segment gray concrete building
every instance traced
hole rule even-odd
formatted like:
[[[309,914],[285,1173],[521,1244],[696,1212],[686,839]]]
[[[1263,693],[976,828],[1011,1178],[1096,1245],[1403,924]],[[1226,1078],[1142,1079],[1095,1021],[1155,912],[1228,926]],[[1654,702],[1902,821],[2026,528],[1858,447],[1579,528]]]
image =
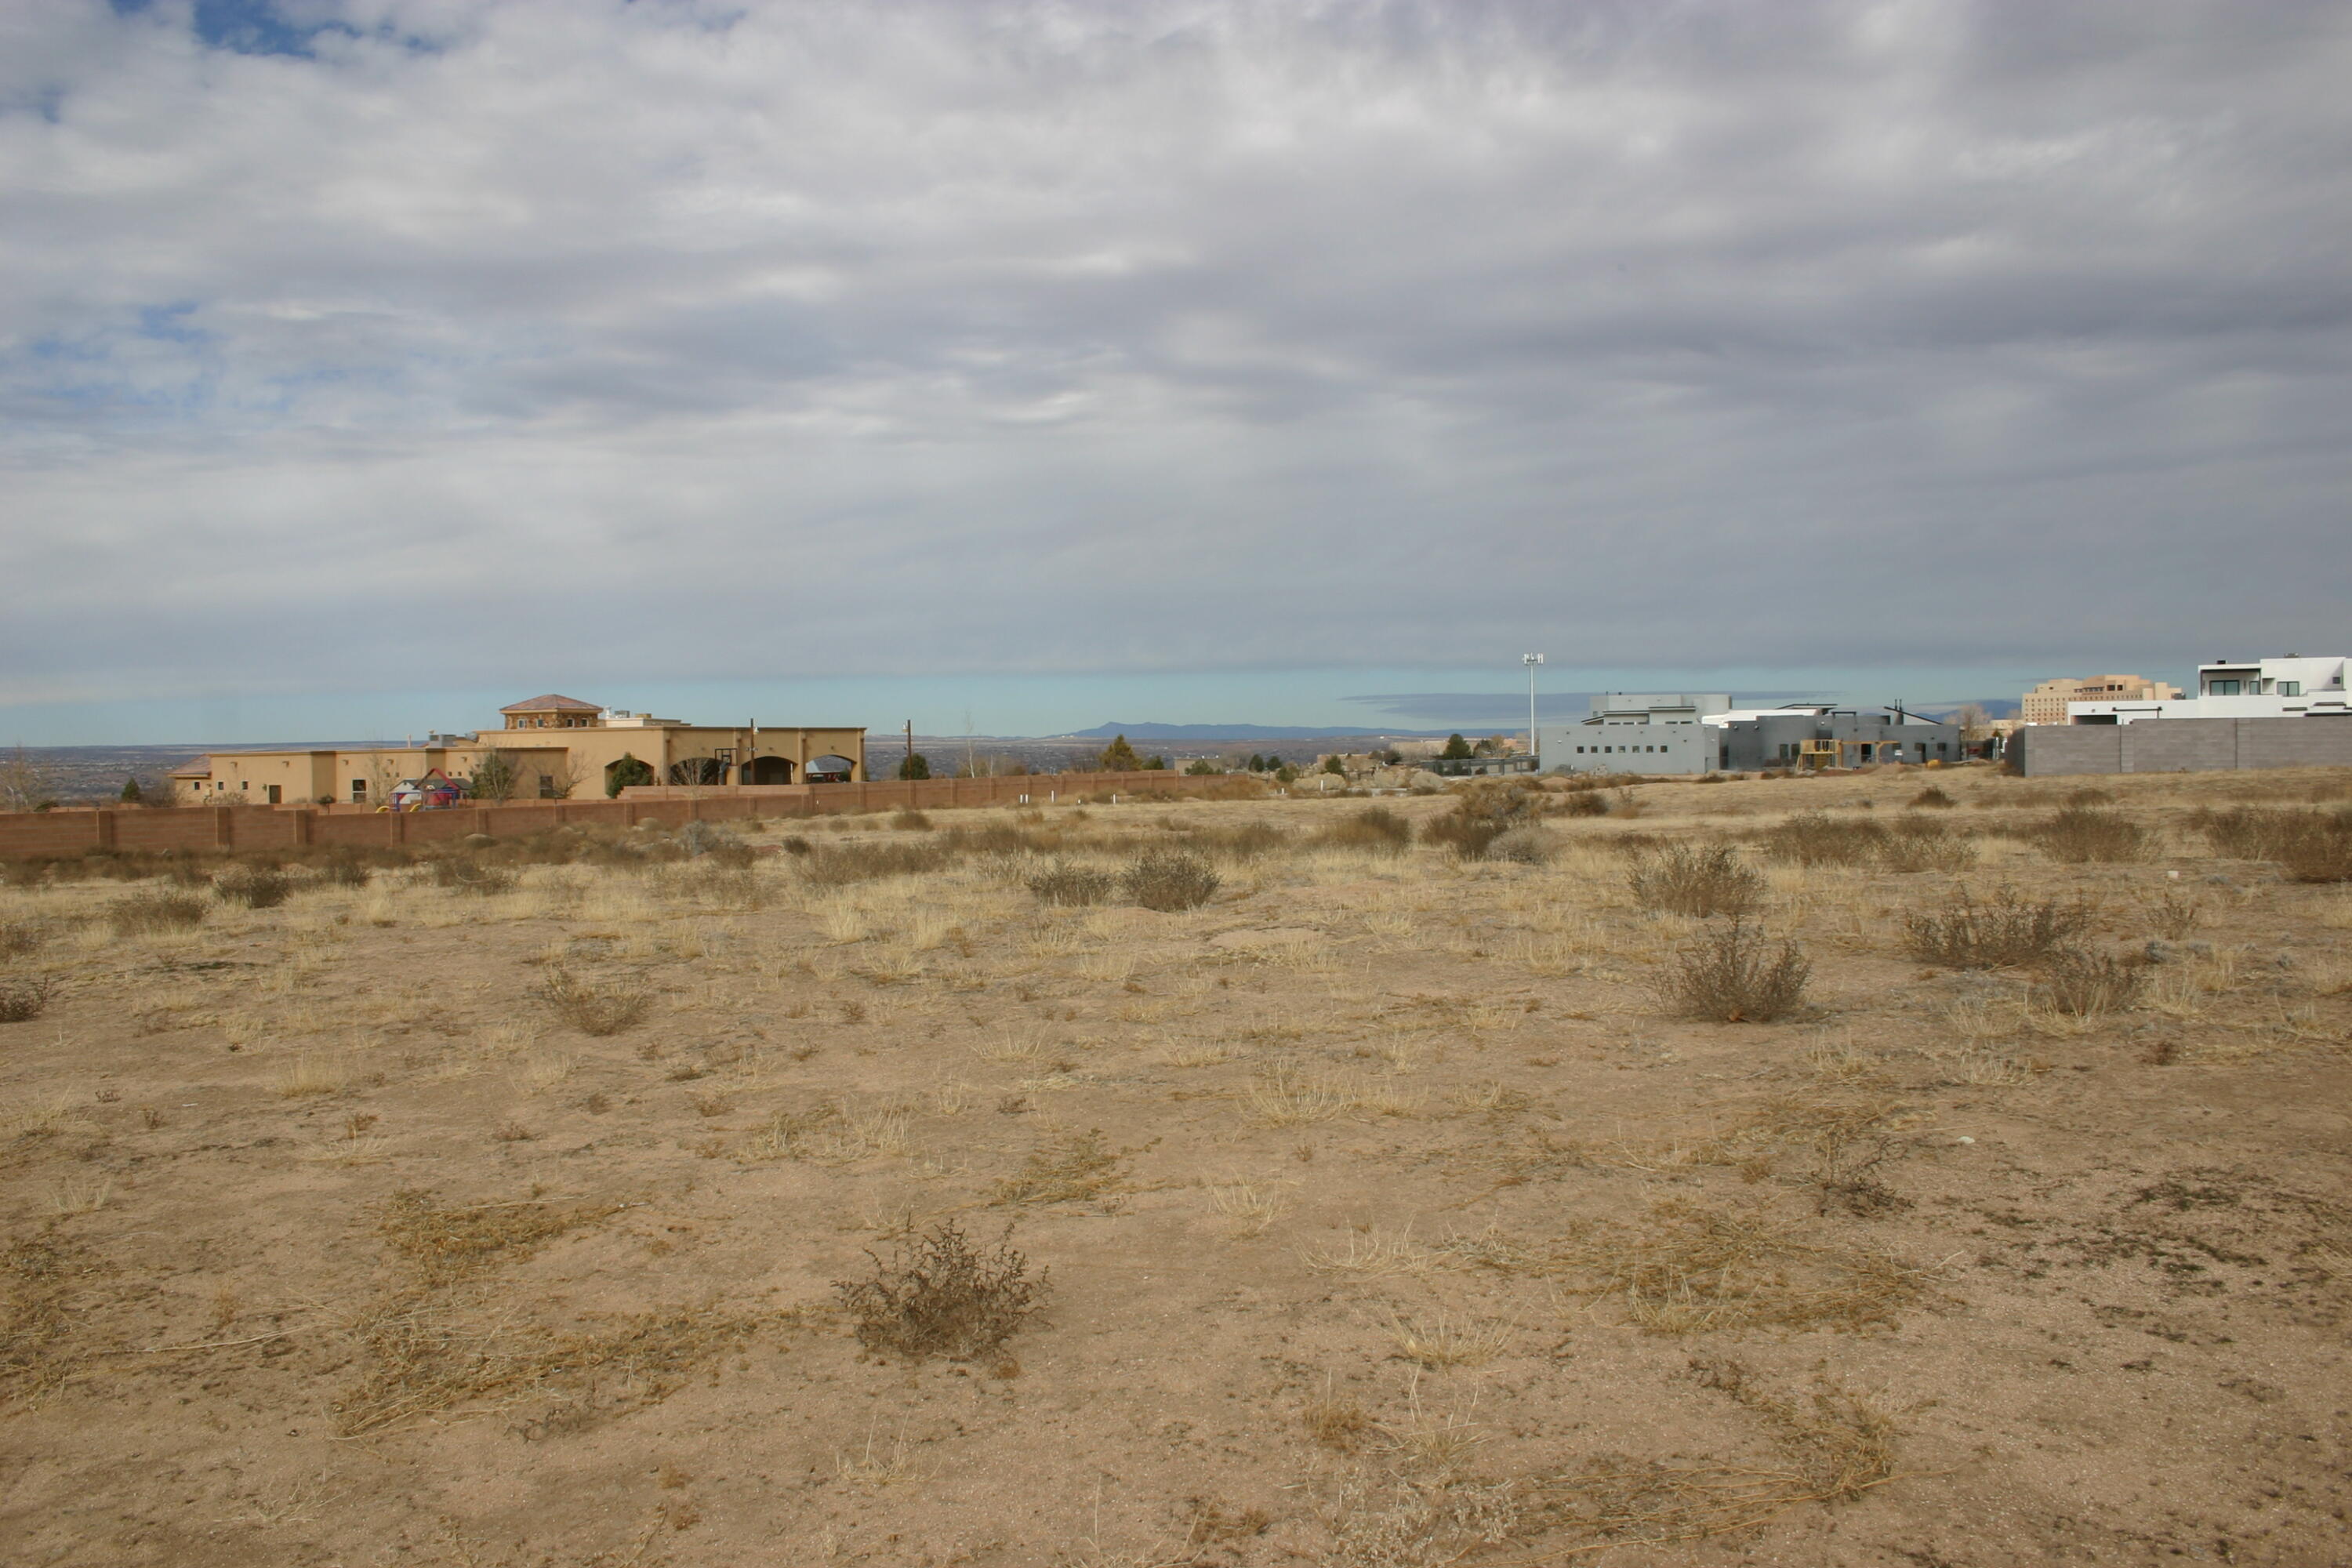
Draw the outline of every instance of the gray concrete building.
[[[2352,716],[2315,721],[2309,717],[2243,718],[2181,718],[2127,723],[2082,723],[2025,727],[2010,739],[2007,759],[2028,776],[2252,769],[2305,766],[2352,766]]]
[[[1541,727],[1538,731],[1540,770],[1547,773],[1626,773],[1679,774],[1959,761],[1966,755],[1960,728],[1895,710],[1874,712],[1810,704],[1748,710],[1733,709],[1727,696],[1682,694],[1645,695],[1609,694],[1593,699],[1593,715],[1579,724]]]

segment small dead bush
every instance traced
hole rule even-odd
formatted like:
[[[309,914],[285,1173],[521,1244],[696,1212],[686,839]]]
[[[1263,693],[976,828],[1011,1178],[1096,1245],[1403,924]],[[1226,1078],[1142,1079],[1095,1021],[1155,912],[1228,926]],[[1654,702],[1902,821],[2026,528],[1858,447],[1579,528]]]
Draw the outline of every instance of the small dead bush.
[[[1039,1310],[1049,1276],[1044,1270],[1032,1279],[1025,1256],[1009,1246],[1009,1234],[988,1251],[975,1246],[954,1221],[947,1219],[920,1237],[902,1241],[887,1259],[868,1251],[875,1270],[871,1279],[837,1282],[835,1289],[861,1344],[868,1352],[920,1361],[936,1355],[966,1362],[996,1357],[1008,1341]]]
[[[434,860],[431,864],[431,878],[435,887],[482,896],[492,896],[511,891],[519,882],[519,873],[506,867],[486,864],[469,856],[454,856]]]
[[[1403,854],[1413,838],[1411,825],[1404,817],[1381,805],[1364,807],[1328,826],[1316,834],[1312,842],[1318,847],[1360,850],[1381,854]]]
[[[372,879],[373,868],[353,856],[337,853],[322,860],[314,867],[315,877],[324,885],[342,889],[357,889],[365,887]]]
[[[134,894],[111,901],[105,913],[111,930],[119,936],[158,933],[192,929],[204,921],[210,910],[204,900],[192,894],[157,890]]]
[[[1580,790],[1562,795],[1559,814],[1573,817],[1588,817],[1603,816],[1608,814],[1608,802],[1605,796],[1595,791]]]
[[[2034,988],[2035,997],[2054,1011],[2076,1016],[2095,1016],[2128,1008],[2137,1000],[2147,976],[2145,968],[2125,963],[2111,956],[2068,950],[2053,955]]]
[[[1924,788],[1912,798],[1909,804],[1914,809],[1927,808],[1952,808],[1958,804],[1951,795],[1938,786],[1931,784]]]
[[[748,872],[758,858],[756,847],[734,834],[700,820],[687,823],[676,838],[689,858],[704,866]]]
[[[1187,833],[1183,841],[1185,847],[1205,856],[1234,861],[1250,861],[1290,848],[1292,842],[1290,835],[1268,822],[1252,821],[1228,826],[1202,829]]]
[[[1184,850],[1150,850],[1132,862],[1121,875],[1120,883],[1127,896],[1140,907],[1163,912],[1176,912],[1205,905],[1222,884],[1222,879],[1204,858]]]
[[[1967,869],[1976,865],[1979,851],[1975,840],[1951,831],[1942,823],[1915,815],[1898,818],[1878,849],[1881,862],[1887,870],[1901,873],[1937,871],[1950,873]]]
[[[583,1034],[600,1037],[621,1034],[642,1021],[649,1009],[652,996],[645,986],[623,981],[598,982],[583,979],[561,969],[551,972],[541,994],[561,1019]]]
[[[2059,861],[2069,864],[2127,862],[2145,858],[2154,845],[2151,833],[2147,828],[2117,811],[2095,805],[2075,805],[2063,807],[2050,817],[2026,827],[2021,836]]]
[[[1767,832],[1762,842],[1765,854],[1775,860],[1806,867],[1865,865],[1879,858],[1888,838],[1887,829],[1870,818],[1835,819],[1817,810],[1798,814]]]
[[[926,832],[933,830],[934,825],[929,815],[912,808],[901,808],[890,817],[888,825],[892,830]]]
[[[1738,917],[1680,951],[1656,983],[1661,1002],[1675,1016],[1712,1021],[1769,1023],[1789,1016],[1801,1006],[1810,974],[1810,963],[1792,940],[1776,943]]]
[[[1764,882],[1759,873],[1741,863],[1732,847],[1671,844],[1657,851],[1639,856],[1629,876],[1629,887],[1637,904],[1645,909],[1689,916],[1741,916],[1752,910],[1762,896]]]
[[[1984,969],[2048,962],[2069,946],[2090,925],[2092,911],[2084,904],[2061,905],[2055,901],[2024,902],[2006,887],[1990,902],[1979,903],[1965,887],[1952,905],[1906,916],[1906,951],[1915,959],[1952,968]]]
[[[213,894],[223,901],[257,910],[281,906],[290,895],[291,882],[284,871],[272,866],[233,865],[221,871],[213,880]]]
[[[1087,906],[1100,903],[1109,897],[1118,882],[1110,873],[1096,867],[1081,864],[1056,863],[1026,879],[1026,886],[1040,903],[1051,906]]]
[[[0,957],[20,957],[35,952],[43,942],[46,935],[41,926],[32,921],[0,921]]]
[[[1115,1191],[1124,1184],[1122,1167],[1128,1153],[1112,1147],[1100,1131],[1089,1129],[1053,1134],[1033,1150],[1018,1172],[995,1183],[992,1201],[997,1204],[1046,1204],[1091,1200]]]
[[[1531,826],[1553,798],[1530,780],[1501,783],[1481,781],[1459,788],[1452,810],[1426,821],[1420,829],[1421,841],[1447,848],[1459,858],[1469,860],[1486,858],[1494,843],[1511,830]]]
[[[45,976],[26,976],[16,978],[0,977],[0,1023],[26,1022],[35,1018],[43,1011],[52,994],[52,983]]]
[[[413,1188],[395,1191],[378,1212],[375,1231],[394,1253],[430,1282],[442,1283],[478,1271],[505,1255],[525,1256],[541,1243],[618,1211],[619,1204],[563,1205],[528,1200],[452,1205],[438,1203],[432,1190]]]
[[[1549,864],[1558,853],[1559,843],[1551,834],[1540,826],[1529,825],[1509,829],[1497,836],[1486,846],[1486,856],[1488,860],[1538,866]]]

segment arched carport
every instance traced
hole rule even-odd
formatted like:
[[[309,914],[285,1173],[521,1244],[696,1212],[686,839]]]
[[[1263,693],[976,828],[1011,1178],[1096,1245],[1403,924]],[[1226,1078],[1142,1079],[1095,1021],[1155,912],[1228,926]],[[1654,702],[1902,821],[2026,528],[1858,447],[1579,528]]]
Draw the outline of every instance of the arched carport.
[[[793,784],[793,763],[790,759],[779,756],[761,756],[751,759],[748,766],[746,783],[756,785]]]
[[[813,784],[849,782],[854,778],[856,764],[852,759],[837,755],[824,755],[809,760],[803,770],[804,782]]]
[[[723,782],[726,771],[725,764],[709,755],[682,759],[672,763],[668,771],[668,783],[674,785],[716,785]]]

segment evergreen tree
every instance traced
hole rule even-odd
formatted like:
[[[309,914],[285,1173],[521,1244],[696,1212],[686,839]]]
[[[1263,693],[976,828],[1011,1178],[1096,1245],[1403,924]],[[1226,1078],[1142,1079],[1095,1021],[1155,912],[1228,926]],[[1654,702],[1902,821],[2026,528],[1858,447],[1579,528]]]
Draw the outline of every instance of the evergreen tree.
[[[1468,759],[1474,755],[1473,750],[1463,735],[1457,732],[1451,735],[1441,753],[1442,758],[1448,760]]]
[[[1141,771],[1144,764],[1123,733],[1117,736],[1111,744],[1099,754],[1097,760],[1097,770],[1106,772],[1124,772]]]
[[[1344,778],[1348,774],[1340,754],[1333,753],[1327,757],[1323,764],[1323,772]]]
[[[136,776],[127,777],[119,798],[123,804],[139,805],[143,803],[143,793]]]
[[[1203,758],[1195,760],[1183,770],[1188,776],[1213,776],[1221,773],[1223,770],[1210,759]]]
[[[1164,755],[1154,755],[1142,763],[1141,767],[1143,771],[1168,771],[1168,763]]]
[[[608,771],[606,792],[608,797],[616,797],[625,788],[655,784],[656,776],[652,764],[625,752]]]
[[[1277,782],[1286,785],[1295,781],[1298,775],[1297,770],[1286,763],[1276,770],[1275,776]]]
[[[931,777],[930,770],[926,756],[921,753],[913,753],[908,755],[900,763],[897,771],[897,777],[902,780],[926,780]]]

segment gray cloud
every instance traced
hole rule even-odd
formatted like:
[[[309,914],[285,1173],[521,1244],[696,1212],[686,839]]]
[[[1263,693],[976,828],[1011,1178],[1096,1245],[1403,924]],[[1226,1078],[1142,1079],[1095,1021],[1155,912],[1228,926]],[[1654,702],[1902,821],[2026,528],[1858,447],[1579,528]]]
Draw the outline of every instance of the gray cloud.
[[[2057,667],[2341,639],[2352,167],[2352,14],[2337,4],[1557,4],[635,5],[574,0],[280,0],[280,26],[204,34],[189,6],[24,0],[0,18],[0,701],[374,680],[403,645],[614,676],[1444,664],[1465,635],[1587,667],[1792,668],[2026,659]]]

